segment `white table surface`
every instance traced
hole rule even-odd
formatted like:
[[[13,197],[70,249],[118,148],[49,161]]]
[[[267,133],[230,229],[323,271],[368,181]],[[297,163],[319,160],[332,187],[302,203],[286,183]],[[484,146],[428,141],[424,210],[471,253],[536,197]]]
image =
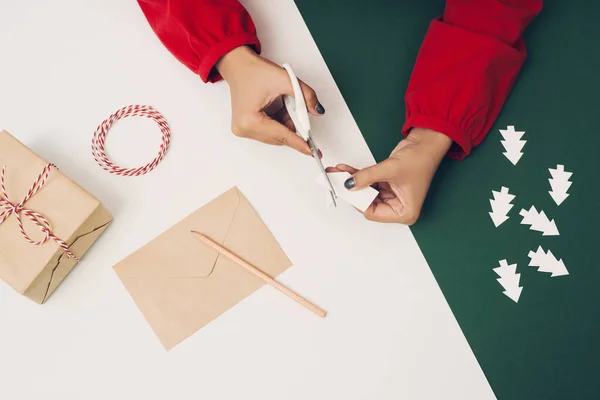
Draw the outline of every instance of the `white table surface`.
[[[315,399],[486,399],[495,398],[408,227],[370,223],[348,206],[325,209],[325,192],[313,181],[318,173],[313,161],[286,148],[270,147],[235,137],[230,132],[228,87],[225,83],[207,85],[173,58],[156,38],[135,1],[2,0],[0,18],[0,124],[99,198],[114,215],[115,221],[44,306],[37,305],[0,283],[0,399],[14,400],[45,399]],[[329,311],[327,319],[320,319],[266,286],[167,353],[163,349],[111,267],[133,251],[194,210],[236,184],[243,191],[295,264],[279,280]],[[374,162],[357,126],[292,0],[249,0],[244,2],[257,24],[265,55],[278,63],[290,62],[299,76],[315,88],[328,113],[312,122],[327,163],[342,161],[362,168]],[[121,105],[152,104],[166,116],[173,130],[172,146],[160,167],[145,177],[127,178],[109,175],[94,164],[89,147],[93,129]],[[109,134],[108,150],[114,159],[132,167],[153,157],[159,139],[158,129],[149,120],[131,119],[119,123]]]

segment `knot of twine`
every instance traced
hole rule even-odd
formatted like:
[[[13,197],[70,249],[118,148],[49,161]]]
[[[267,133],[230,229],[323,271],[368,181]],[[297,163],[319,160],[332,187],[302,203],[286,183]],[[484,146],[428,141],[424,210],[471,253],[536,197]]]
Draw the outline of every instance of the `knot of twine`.
[[[36,246],[42,245],[52,238],[63,250],[68,257],[74,259],[79,262],[79,260],[72,252],[64,241],[54,235],[52,232],[50,223],[44,215],[29,209],[24,208],[24,204],[34,196],[45,184],[52,167],[56,168],[56,166],[50,163],[46,165],[33,184],[22,201],[17,204],[10,202],[5,185],[5,165],[0,171],[0,210],[4,209],[0,214],[0,224],[6,221],[11,215],[15,215],[20,232],[26,241]],[[44,235],[43,239],[39,241],[32,240],[24,229],[22,216],[26,217],[36,225]]]

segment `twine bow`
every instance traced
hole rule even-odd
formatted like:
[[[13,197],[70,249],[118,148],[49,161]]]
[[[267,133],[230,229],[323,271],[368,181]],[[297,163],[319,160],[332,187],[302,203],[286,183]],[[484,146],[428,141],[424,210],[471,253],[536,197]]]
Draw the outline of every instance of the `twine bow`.
[[[71,251],[66,243],[52,233],[50,222],[41,214],[29,209],[23,208],[24,204],[40,190],[46,182],[52,167],[56,168],[56,166],[49,163],[44,168],[35,181],[27,193],[24,199],[19,203],[15,204],[10,201],[5,186],[5,166],[3,166],[0,172],[0,210],[5,209],[0,214],[0,224],[6,221],[11,215],[15,215],[20,232],[26,241],[36,246],[42,245],[50,239],[54,240],[63,250],[68,257],[80,261]],[[39,241],[32,240],[26,232],[23,226],[22,216],[26,217],[36,225],[44,235],[43,239]]]

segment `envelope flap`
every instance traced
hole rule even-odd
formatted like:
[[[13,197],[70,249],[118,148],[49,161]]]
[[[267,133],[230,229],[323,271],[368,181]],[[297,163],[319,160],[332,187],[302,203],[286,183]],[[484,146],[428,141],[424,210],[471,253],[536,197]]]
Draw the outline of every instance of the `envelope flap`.
[[[130,277],[170,277],[174,278],[191,277],[203,277],[209,274],[218,258],[216,253],[193,237],[191,231],[195,230],[204,232],[218,242],[223,243],[240,202],[240,199],[237,188],[232,188],[217,198],[197,210],[114,266],[114,269],[121,278]]]
[[[249,202],[242,193],[238,193],[240,201],[239,206],[223,245],[232,252],[269,275],[276,276],[292,265],[289,259],[273,235]]]

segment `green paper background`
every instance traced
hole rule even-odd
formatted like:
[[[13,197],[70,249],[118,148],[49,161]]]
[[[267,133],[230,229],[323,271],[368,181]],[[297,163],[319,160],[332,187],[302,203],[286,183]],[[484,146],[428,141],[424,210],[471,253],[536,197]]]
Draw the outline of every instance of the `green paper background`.
[[[495,125],[484,142],[464,162],[446,160],[439,170],[419,222],[411,229],[498,399],[600,399],[600,266],[597,260],[600,223],[599,155],[600,131],[597,123],[600,111],[600,1],[546,1],[543,11],[527,30],[526,39],[529,56],[512,93]],[[444,1],[394,0],[295,0],[365,138],[377,160],[385,159],[397,142],[404,119],[404,94],[417,53],[430,21],[443,13]],[[505,296],[493,270],[502,258],[517,264],[523,290],[518,305]],[[563,260],[571,275],[553,278],[528,266],[528,252],[541,246]],[[506,185],[517,196],[508,221],[496,229],[489,218],[491,191]],[[561,236],[545,237],[520,223],[519,211],[532,205],[555,220]],[[554,168],[563,163],[566,170],[574,172],[569,198],[558,208],[549,195],[548,168]],[[526,131],[524,155],[515,167],[502,154],[500,129],[509,125]]]

